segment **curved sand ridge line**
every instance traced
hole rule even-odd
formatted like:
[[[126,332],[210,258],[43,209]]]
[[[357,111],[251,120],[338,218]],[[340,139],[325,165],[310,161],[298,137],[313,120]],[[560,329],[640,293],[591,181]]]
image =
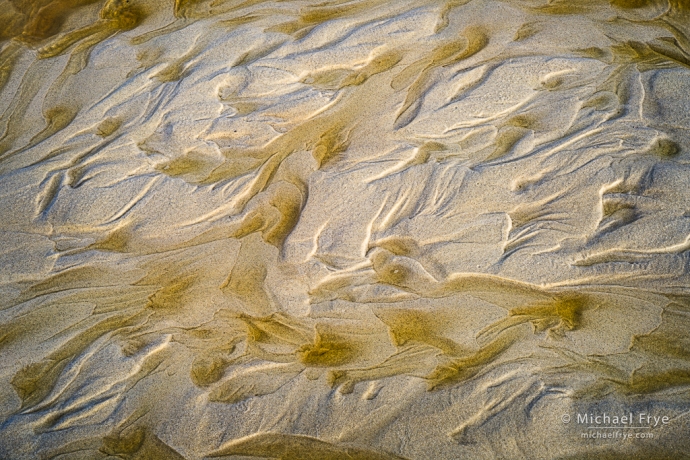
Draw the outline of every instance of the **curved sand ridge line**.
[[[688,88],[690,10],[681,0],[541,1],[239,1],[159,2],[133,0],[100,2],[5,2],[0,29],[0,230],[4,243],[0,249],[0,349],[3,353],[0,458],[429,458],[559,458],[606,455],[672,458],[684,449],[690,378],[687,273]],[[576,426],[562,423],[561,414],[638,411],[675,416],[657,439],[623,444],[585,444]],[[534,444],[534,438],[560,440]]]

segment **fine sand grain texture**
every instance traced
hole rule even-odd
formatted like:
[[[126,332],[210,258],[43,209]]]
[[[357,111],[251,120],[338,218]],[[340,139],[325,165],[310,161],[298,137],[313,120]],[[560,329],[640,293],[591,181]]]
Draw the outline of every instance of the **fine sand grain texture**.
[[[204,458],[301,460],[550,459],[690,459],[690,1],[681,0],[0,0],[0,459],[200,460]]]

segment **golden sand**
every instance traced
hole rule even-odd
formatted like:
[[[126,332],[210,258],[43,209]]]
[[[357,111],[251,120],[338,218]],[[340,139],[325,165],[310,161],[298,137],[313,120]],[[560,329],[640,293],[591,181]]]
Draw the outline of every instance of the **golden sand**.
[[[689,452],[690,371],[690,4],[685,0],[334,0],[321,2],[245,0],[0,0],[0,459],[156,459],[249,458],[302,459],[681,458]]]

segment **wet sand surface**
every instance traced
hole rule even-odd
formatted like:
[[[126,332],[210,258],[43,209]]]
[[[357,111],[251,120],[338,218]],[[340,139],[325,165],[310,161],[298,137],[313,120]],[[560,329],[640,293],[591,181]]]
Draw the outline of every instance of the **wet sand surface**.
[[[0,459],[493,459],[677,459],[690,457],[690,6],[686,0],[508,0],[316,1],[0,0]]]

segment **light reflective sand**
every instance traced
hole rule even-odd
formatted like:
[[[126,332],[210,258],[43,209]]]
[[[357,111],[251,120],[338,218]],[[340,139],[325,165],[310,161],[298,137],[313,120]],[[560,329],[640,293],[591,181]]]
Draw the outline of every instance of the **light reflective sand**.
[[[205,458],[354,459],[687,458],[690,445],[690,4],[685,0],[600,0],[296,1],[0,0],[0,459],[200,459]]]

